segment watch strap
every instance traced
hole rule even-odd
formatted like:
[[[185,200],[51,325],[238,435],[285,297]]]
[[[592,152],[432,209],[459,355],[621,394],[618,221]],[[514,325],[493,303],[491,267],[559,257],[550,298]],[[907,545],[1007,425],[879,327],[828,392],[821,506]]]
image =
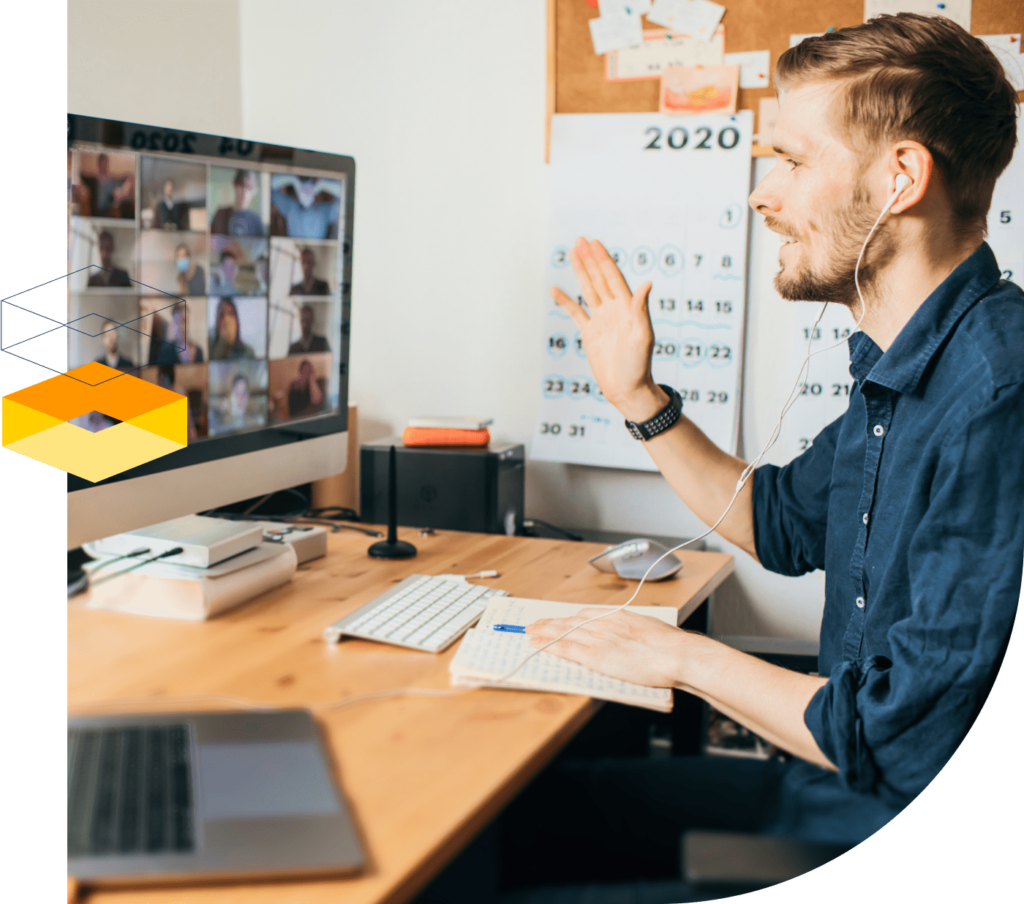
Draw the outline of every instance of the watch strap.
[[[640,423],[625,420],[625,426],[633,437],[638,440],[646,441],[674,426],[681,414],[683,402],[679,393],[673,388],[664,384],[657,384],[669,397],[669,403],[652,417]]]

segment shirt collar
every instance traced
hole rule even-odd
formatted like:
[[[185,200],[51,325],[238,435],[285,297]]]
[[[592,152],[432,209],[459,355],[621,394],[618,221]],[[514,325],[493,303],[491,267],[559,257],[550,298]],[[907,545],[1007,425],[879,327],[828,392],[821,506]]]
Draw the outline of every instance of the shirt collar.
[[[983,244],[945,279],[918,308],[885,353],[865,333],[857,332],[849,340],[851,374],[860,384],[867,380],[899,392],[913,392],[918,389],[926,369],[939,348],[952,332],[965,312],[998,282],[1000,273],[995,257],[987,244]]]

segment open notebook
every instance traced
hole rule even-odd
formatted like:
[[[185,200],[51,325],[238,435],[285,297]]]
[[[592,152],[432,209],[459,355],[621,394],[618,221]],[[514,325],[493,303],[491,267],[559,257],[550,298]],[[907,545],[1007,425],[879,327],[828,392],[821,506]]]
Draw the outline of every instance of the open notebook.
[[[496,597],[491,600],[476,626],[467,632],[449,666],[452,684],[456,686],[499,686],[550,692],[577,694],[667,712],[672,710],[672,693],[670,688],[652,688],[613,678],[547,652],[537,654],[507,681],[499,683],[497,679],[509,672],[535,651],[527,635],[495,631],[494,624],[527,625],[538,619],[570,617],[585,608],[615,608],[509,597]],[[676,610],[668,607],[630,606],[629,611],[658,618],[675,626]]]

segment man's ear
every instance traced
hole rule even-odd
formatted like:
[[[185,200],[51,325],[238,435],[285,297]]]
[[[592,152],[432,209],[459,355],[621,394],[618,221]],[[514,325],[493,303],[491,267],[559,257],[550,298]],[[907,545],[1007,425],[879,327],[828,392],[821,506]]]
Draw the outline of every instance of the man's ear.
[[[920,143],[913,141],[901,141],[894,145],[890,152],[890,164],[888,168],[890,182],[886,188],[887,198],[896,188],[896,177],[903,174],[910,182],[900,191],[890,208],[890,214],[899,214],[919,203],[924,197],[932,183],[934,162],[930,151]]]

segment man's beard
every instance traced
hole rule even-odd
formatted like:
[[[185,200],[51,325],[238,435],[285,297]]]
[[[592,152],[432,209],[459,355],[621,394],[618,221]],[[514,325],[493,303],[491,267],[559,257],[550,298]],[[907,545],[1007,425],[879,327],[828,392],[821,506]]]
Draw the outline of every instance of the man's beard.
[[[848,203],[828,215],[819,225],[813,222],[809,223],[809,230],[824,235],[830,246],[829,258],[822,268],[815,270],[804,264],[790,273],[784,265],[774,279],[774,286],[779,295],[786,300],[834,302],[852,309],[859,304],[854,279],[857,260],[866,239],[879,214],[870,202],[865,185],[858,181]],[[865,250],[857,275],[862,292],[872,285],[873,281],[891,260],[897,250],[894,237],[884,222],[879,224]],[[766,215],[767,226],[782,227],[781,222]]]

